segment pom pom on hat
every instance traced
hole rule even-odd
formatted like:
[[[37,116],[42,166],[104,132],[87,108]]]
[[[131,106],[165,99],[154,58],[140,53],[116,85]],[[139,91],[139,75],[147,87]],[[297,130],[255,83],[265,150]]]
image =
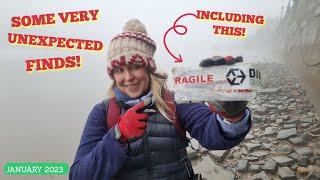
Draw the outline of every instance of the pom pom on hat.
[[[114,68],[118,66],[134,64],[138,64],[143,66],[147,68],[153,72],[156,70],[156,66],[153,57],[156,49],[156,45],[154,41],[149,37],[146,29],[144,25],[138,19],[132,19],[127,22],[123,28],[123,32],[114,37],[109,44],[107,59],[108,62],[107,69],[108,74],[112,77]]]
[[[143,24],[137,19],[132,19],[128,21],[123,28],[123,31],[121,32],[138,32],[142,33],[146,35],[148,35],[148,34],[144,25],[145,24]]]

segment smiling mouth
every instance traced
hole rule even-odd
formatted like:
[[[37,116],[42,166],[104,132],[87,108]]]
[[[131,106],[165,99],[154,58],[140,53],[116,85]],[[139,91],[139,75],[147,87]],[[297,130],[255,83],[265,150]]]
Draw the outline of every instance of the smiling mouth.
[[[126,85],[123,86],[127,87],[133,87],[138,85],[138,83],[134,84]]]

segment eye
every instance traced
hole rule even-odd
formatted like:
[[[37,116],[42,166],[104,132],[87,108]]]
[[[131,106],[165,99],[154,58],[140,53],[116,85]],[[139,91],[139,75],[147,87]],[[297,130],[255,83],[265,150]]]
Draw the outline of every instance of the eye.
[[[130,66],[130,69],[134,70],[138,70],[143,67],[141,66],[143,65],[138,64],[134,64]]]
[[[117,67],[116,67],[113,72],[115,73],[119,73],[123,72],[123,68]]]

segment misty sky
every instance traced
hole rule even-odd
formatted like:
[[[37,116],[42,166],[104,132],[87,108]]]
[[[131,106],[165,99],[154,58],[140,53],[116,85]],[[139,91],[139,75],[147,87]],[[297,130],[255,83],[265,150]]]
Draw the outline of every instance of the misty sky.
[[[150,36],[157,44],[157,49],[155,57],[158,61],[160,67],[164,66],[163,61],[170,58],[163,45],[162,40],[164,33],[172,24],[176,18],[183,14],[190,12],[194,13],[199,9],[205,10],[263,15],[266,19],[273,18],[275,19],[280,17],[282,6],[287,7],[287,0],[257,0],[253,1],[225,0],[206,0],[199,2],[190,0],[182,1],[172,1],[168,0],[160,1],[152,1],[140,0],[132,1],[128,0],[116,1],[77,1],[58,3],[52,0],[46,1],[12,1],[8,1],[6,7],[3,6],[1,21],[1,33],[3,34],[0,47],[7,48],[14,50],[7,42],[7,32],[28,33],[46,35],[95,39],[102,41],[107,49],[109,41],[112,37],[120,32],[126,21],[131,18],[138,18],[144,23]],[[198,21],[189,16],[180,21],[188,27],[188,34],[184,36],[179,36],[173,33],[169,33],[167,40],[168,44],[174,53],[183,55],[187,61],[194,61],[193,59],[203,58],[211,55],[213,47],[226,47],[231,43],[242,43],[244,40],[219,36],[212,34],[212,26],[215,23],[208,21]],[[12,29],[10,26],[10,20],[12,16],[18,16],[48,13],[54,13],[81,10],[87,10],[90,9],[100,9],[100,21],[77,24],[64,24],[57,20],[57,24],[52,26]],[[246,27],[248,36],[254,34],[255,30],[265,26],[240,24],[241,27]],[[47,52],[53,54],[59,50],[53,49]],[[101,52],[101,58],[106,57],[106,51]],[[20,50],[27,50],[31,48],[17,48]],[[232,26],[232,24],[225,23],[223,25]],[[194,44],[200,44],[195,49]],[[268,24],[268,20],[266,20],[266,27]],[[198,56],[193,55],[195,51]]]

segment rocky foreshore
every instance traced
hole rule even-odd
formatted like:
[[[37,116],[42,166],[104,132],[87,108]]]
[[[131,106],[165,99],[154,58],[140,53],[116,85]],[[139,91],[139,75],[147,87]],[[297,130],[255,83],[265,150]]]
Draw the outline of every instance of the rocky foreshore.
[[[207,180],[216,179],[260,179],[264,180],[273,179],[306,179],[311,180],[320,179],[320,118],[314,110],[306,96],[306,92],[299,82],[285,65],[273,63],[256,64],[262,75],[263,88],[257,92],[257,95],[253,101],[249,102],[248,106],[252,112],[252,129],[243,142],[237,146],[229,150],[208,150],[202,147],[195,139],[191,139],[192,148],[188,146],[188,154],[193,164],[196,173],[201,173]]]

